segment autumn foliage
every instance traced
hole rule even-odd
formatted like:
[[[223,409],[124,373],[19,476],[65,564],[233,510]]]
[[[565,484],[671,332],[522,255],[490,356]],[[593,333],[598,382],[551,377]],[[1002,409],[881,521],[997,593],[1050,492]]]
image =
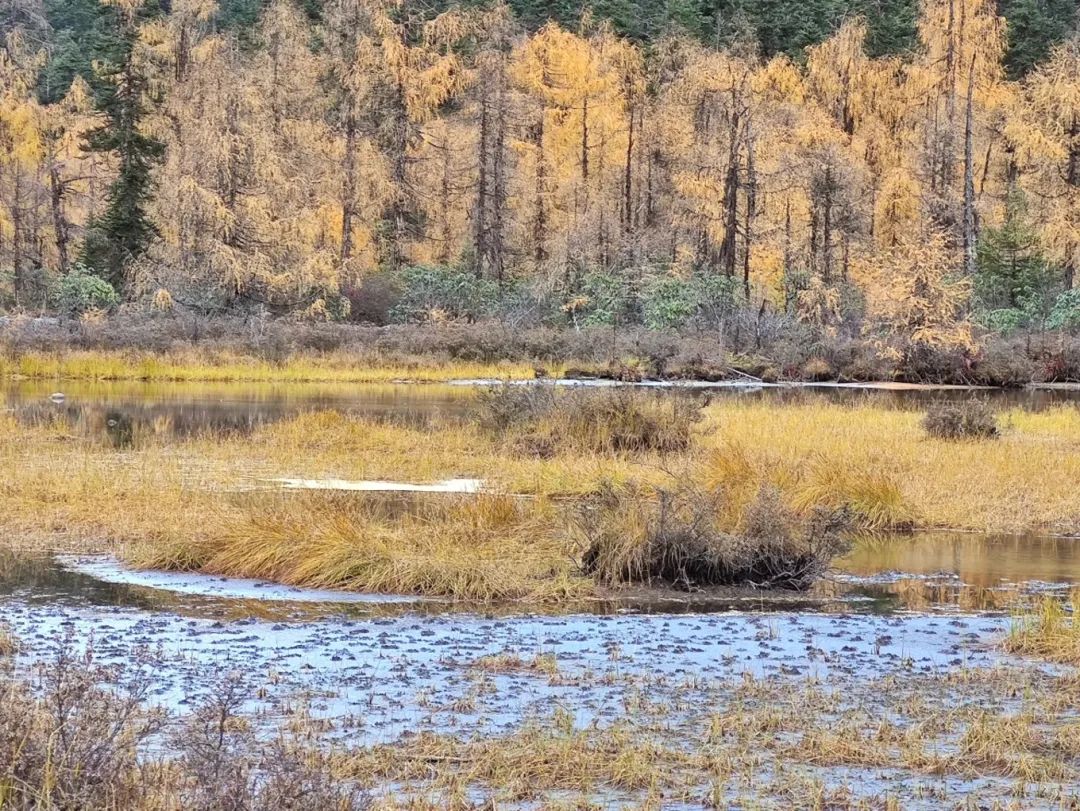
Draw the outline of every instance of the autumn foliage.
[[[272,1],[245,37],[218,27],[214,0],[176,0],[164,11],[147,15],[142,3],[123,3],[121,17],[138,29],[130,61],[146,97],[139,131],[165,146],[145,209],[155,233],[147,249],[126,258],[123,293],[160,313],[184,306],[211,312],[262,306],[316,318],[345,318],[350,310],[344,294],[378,273],[398,274],[411,267],[443,267],[493,284],[497,295],[522,286],[561,302],[566,321],[577,324],[590,309],[617,319],[623,304],[593,277],[611,278],[610,291],[666,290],[662,280],[727,279],[723,294],[755,310],[785,312],[828,334],[851,323],[890,357],[916,354],[927,346],[973,352],[972,277],[980,233],[1003,222],[1018,195],[1060,293],[1073,285],[1080,258],[1080,40],[1065,42],[1021,81],[1005,78],[1007,27],[991,0],[922,0],[918,25],[919,49],[907,56],[869,57],[865,22],[854,18],[797,62],[782,54],[765,60],[751,42],[718,49],[675,34],[641,45],[586,17],[577,31],[551,23],[527,34],[503,5],[452,7],[438,14],[403,0],[326,0],[316,20],[289,0]],[[38,77],[47,58],[23,25],[12,25],[0,57],[0,297],[18,309],[50,307],[49,293],[80,257],[87,230],[101,215],[120,161],[84,148],[88,133],[104,124],[91,89],[78,77],[58,100],[44,102]],[[664,325],[691,305],[680,299],[653,308]]]

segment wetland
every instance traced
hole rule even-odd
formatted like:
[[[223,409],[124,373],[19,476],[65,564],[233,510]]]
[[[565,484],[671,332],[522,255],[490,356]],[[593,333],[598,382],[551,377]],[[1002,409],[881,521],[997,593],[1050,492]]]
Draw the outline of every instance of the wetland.
[[[222,792],[243,785],[248,807],[499,808],[1073,808],[1080,800],[1080,680],[1071,661],[1029,643],[1050,603],[1062,608],[1053,639],[1072,639],[1070,595],[1079,577],[1080,417],[1071,391],[978,393],[995,411],[1001,434],[992,440],[947,442],[925,435],[920,415],[936,401],[970,399],[967,391],[747,387],[649,392],[647,408],[668,409],[674,397],[694,400],[686,439],[642,448],[562,416],[493,424],[485,386],[439,385],[46,384],[23,381],[4,389],[0,620],[5,634],[6,718],[29,703],[48,716],[59,663],[77,661],[110,696],[135,696],[126,724],[144,722],[114,753],[133,807],[222,807],[204,792],[206,718],[221,721],[219,761],[244,764],[242,778],[218,781]],[[796,517],[823,505],[850,513],[845,545],[806,589],[600,578],[581,565],[587,542],[571,515],[603,488],[633,486],[632,508],[657,494],[716,493],[717,532],[738,537],[762,487],[769,486]],[[618,536],[658,538],[622,516]],[[483,482],[477,490],[436,486],[451,481]],[[271,765],[294,763],[287,780]]]

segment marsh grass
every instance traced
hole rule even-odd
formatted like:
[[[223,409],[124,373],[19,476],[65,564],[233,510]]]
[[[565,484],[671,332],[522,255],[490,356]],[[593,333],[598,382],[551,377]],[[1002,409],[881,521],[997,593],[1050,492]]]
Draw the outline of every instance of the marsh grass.
[[[549,601],[588,594],[588,583],[578,575],[564,542],[553,531],[555,522],[551,504],[496,495],[424,498],[405,511],[383,500],[339,494],[307,493],[246,498],[234,503],[231,510],[206,516],[203,537],[186,543],[137,545],[128,555],[134,566],[266,579],[295,586],[420,595],[481,601],[527,599]]]
[[[530,379],[534,377],[533,364],[508,361],[484,363],[434,357],[403,360],[399,357],[384,358],[375,353],[366,355],[344,352],[306,353],[288,357],[278,362],[204,348],[157,353],[128,350],[121,352],[85,351],[74,350],[54,353],[32,352],[0,356],[0,378],[19,378],[37,380],[253,383],[267,382],[290,383],[385,383],[395,381],[435,382],[457,379]]]
[[[975,440],[996,438],[999,434],[996,414],[986,401],[972,399],[964,402],[939,402],[932,405],[927,411],[923,418],[922,424],[928,435],[940,439],[953,440],[968,439]]]
[[[484,673],[512,673],[539,674],[552,678],[556,677],[559,671],[557,659],[554,655],[541,653],[529,659],[525,659],[515,653],[499,653],[481,657],[469,664],[469,669]]]
[[[706,406],[698,423],[688,418],[689,446],[682,450],[621,450],[605,439],[596,451],[562,443],[548,456],[520,455],[504,435],[469,424],[407,426],[313,411],[241,434],[180,436],[149,430],[118,446],[106,435],[83,437],[61,418],[41,425],[22,425],[10,414],[0,415],[0,529],[19,544],[68,549],[131,552],[131,558],[144,565],[265,577],[306,585],[393,590],[475,599],[559,599],[591,593],[599,581],[622,582],[612,573],[642,565],[633,561],[660,506],[659,493],[705,492],[717,536],[745,536],[744,518],[763,490],[771,489],[799,516],[848,510],[855,528],[944,527],[996,531],[1078,531],[1080,519],[1080,409],[1058,408],[1039,413],[1009,412],[1009,430],[994,443],[958,443],[924,437],[915,414],[875,408],[723,401]],[[398,519],[357,494],[244,492],[275,478],[382,479],[427,482],[456,478],[483,479],[490,492],[469,515],[471,499],[441,496],[423,501],[419,511]],[[576,569],[589,545],[569,529],[578,506],[607,487],[630,488],[640,489],[610,521],[626,530],[605,547],[613,554],[602,578],[582,576]],[[680,507],[668,527],[697,520]]]
[[[1077,618],[1080,614],[1080,591],[1074,591],[1067,602],[1053,596],[1044,596],[1034,609],[1016,618],[1005,641],[1005,649],[1012,653],[1044,659],[1065,664],[1080,665],[1080,623]]]

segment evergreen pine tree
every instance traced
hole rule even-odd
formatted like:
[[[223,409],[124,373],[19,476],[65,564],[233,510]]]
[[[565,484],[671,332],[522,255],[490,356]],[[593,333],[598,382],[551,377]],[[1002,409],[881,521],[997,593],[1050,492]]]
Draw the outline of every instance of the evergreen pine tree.
[[[977,270],[974,289],[977,305],[991,326],[1005,330],[1045,320],[1060,289],[1060,284],[1040,249],[1038,237],[1028,218],[1025,201],[1021,193],[1015,192],[1009,198],[1005,220],[999,227],[983,229],[977,248]]]
[[[85,150],[114,155],[118,164],[117,174],[109,190],[106,210],[89,225],[80,261],[119,290],[126,286],[125,269],[128,262],[144,253],[156,231],[145,209],[152,192],[151,168],[163,155],[164,147],[162,143],[140,131],[140,122],[145,114],[146,78],[138,73],[134,58],[139,24],[161,12],[156,0],[128,11],[112,6],[108,11],[108,28],[103,32],[93,84],[98,108],[104,114],[105,122],[87,134]]]
[[[1078,24],[1078,6],[1075,0],[1000,0],[999,9],[1008,21],[1008,48],[1005,59],[1005,66],[1009,78],[1018,79],[1026,75],[1039,63],[1045,61],[1054,45],[1065,40]]]

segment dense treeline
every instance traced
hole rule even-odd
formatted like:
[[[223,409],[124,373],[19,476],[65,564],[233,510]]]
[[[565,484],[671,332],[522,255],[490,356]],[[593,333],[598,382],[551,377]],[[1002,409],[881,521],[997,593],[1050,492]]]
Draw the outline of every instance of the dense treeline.
[[[109,308],[124,299],[165,311],[178,306],[209,313],[259,308],[329,319],[441,320],[511,313],[541,323],[640,323],[660,328],[719,323],[735,309],[786,314],[823,332],[857,331],[894,356],[932,348],[974,349],[978,329],[1074,328],[1080,325],[1080,294],[1073,288],[1080,257],[1080,45],[1072,0],[782,0],[537,2],[454,5],[397,0],[6,0],[0,7],[0,298],[16,310]]]

